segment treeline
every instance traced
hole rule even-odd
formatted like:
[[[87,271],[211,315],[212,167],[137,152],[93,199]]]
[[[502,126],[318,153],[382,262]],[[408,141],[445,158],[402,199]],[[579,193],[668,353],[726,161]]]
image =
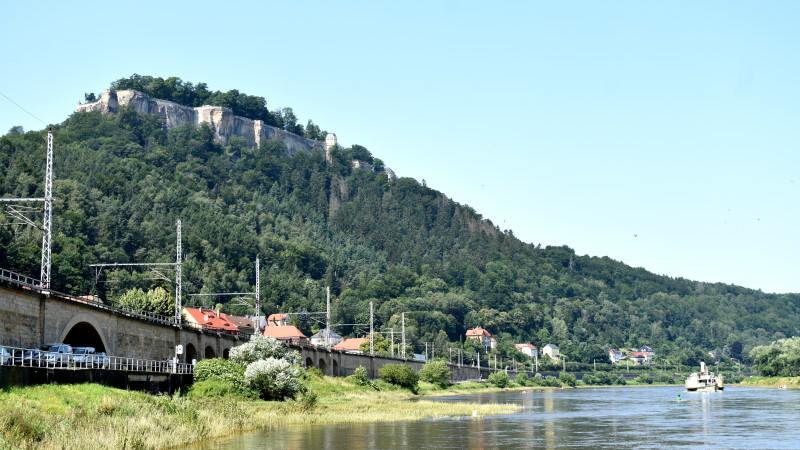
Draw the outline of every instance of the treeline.
[[[459,353],[474,354],[480,348],[464,338],[465,331],[478,325],[489,330],[498,341],[497,358],[526,360],[513,344],[527,341],[540,347],[554,342],[570,362],[606,361],[608,348],[654,347],[658,363],[697,365],[700,359],[748,358],[751,348],[800,333],[800,295],[772,295],[735,286],[659,276],[605,257],[580,256],[567,246],[543,248],[521,242],[508,231],[502,231],[471,209],[409,178],[390,179],[380,171],[353,168],[352,159],[378,161],[362,146],[334,149],[331,164],[320,151],[288,157],[282,143],[270,140],[254,151],[233,141],[227,147],[215,143],[209,126],[185,126],[166,131],[158,117],[143,115],[123,107],[119,114],[77,113],[55,128],[55,207],[53,257],[54,288],[76,294],[97,294],[107,302],[163,300],[164,292],[174,295],[174,286],[147,273],[119,270],[95,275],[88,264],[108,262],[169,262],[175,260],[175,222],[183,219],[184,293],[251,292],[255,286],[255,258],[260,257],[262,313],[325,311],[325,286],[332,286],[334,323],[339,334],[364,336],[368,330],[370,301],[374,304],[376,330],[398,338],[405,312],[406,339],[412,350],[447,358]],[[42,197],[45,133],[15,129],[0,138],[0,195],[7,197]],[[34,227],[0,226],[0,266],[29,275],[38,274],[41,236]],[[189,301],[240,315],[253,310],[230,298],[192,297]],[[321,315],[300,315],[296,324],[309,335],[322,327]],[[1,223],[11,222],[6,212]],[[483,362],[495,355],[481,355]]]
[[[771,343],[767,345],[755,347],[750,354],[756,367],[761,374],[765,376],[776,377],[796,377],[800,376],[800,337],[791,337],[793,338],[782,339]]]
[[[267,102],[264,97],[248,95],[235,89],[225,92],[209,90],[206,83],[197,83],[185,82],[177,77],[162,78],[144,75],[133,74],[132,76],[112,82],[110,88],[114,90],[137,90],[152,98],[169,100],[185,106],[196,107],[207,105],[226,107],[232,110],[235,115],[255,120],[261,120],[268,124],[285,130],[289,132],[315,140],[324,140],[327,133],[319,128],[311,119],[304,125],[300,124],[292,108],[286,107],[270,112],[267,107]],[[87,101],[93,101],[97,99],[94,93],[84,95]]]

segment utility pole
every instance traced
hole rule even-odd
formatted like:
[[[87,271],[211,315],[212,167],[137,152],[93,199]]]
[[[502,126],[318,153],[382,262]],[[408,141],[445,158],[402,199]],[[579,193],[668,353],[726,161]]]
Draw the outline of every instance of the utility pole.
[[[44,289],[50,289],[51,282],[52,240],[52,205],[53,197],[52,193],[53,185],[53,132],[49,129],[47,137],[46,176],[45,184],[44,213],[42,226],[43,230],[41,269],[41,281]]]
[[[390,342],[391,356],[394,357],[394,328],[390,328]]]
[[[402,324],[402,347],[401,352],[403,360],[404,359],[406,359],[406,350],[405,329],[405,312],[401,312]]]
[[[330,347],[330,332],[331,334],[330,325],[330,286],[326,286],[326,329],[327,331],[325,340],[326,344],[326,347]]]
[[[178,217],[177,224],[176,260],[176,292],[175,315],[174,320],[176,324],[181,324],[182,294],[182,240],[181,219]]]
[[[428,342],[425,342],[425,356],[426,362],[428,359]]]
[[[374,335],[373,322],[374,318],[373,311],[373,303],[374,302],[370,301],[370,355],[374,355]]]
[[[255,262],[256,278],[255,303],[255,311],[254,316],[255,330],[257,334],[260,334],[260,317],[261,313],[260,308],[260,259],[261,258],[257,257]]]

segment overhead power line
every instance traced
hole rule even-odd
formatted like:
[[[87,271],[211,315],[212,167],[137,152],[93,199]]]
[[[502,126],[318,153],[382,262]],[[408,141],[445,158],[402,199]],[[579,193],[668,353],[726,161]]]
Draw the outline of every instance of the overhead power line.
[[[0,90],[0,94],[13,104],[32,117],[40,122],[44,125],[47,126],[48,124],[43,121],[20,105],[6,95],[1,91]]]

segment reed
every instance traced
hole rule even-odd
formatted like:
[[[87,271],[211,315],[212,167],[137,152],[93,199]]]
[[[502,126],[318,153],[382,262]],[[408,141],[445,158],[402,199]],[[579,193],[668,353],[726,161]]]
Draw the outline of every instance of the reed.
[[[342,378],[306,379],[307,387],[318,396],[312,404],[303,401],[269,402],[228,397],[198,398],[191,396],[157,396],[90,384],[72,385],[50,385],[4,388],[0,394],[0,448],[78,448],[87,449],[158,448],[171,447],[224,436],[237,432],[294,424],[314,424],[394,421],[465,416],[472,416],[475,410],[478,416],[513,413],[520,410],[519,406],[469,403],[441,402],[420,399],[409,392],[378,383],[380,390],[355,385]],[[463,393],[463,390],[451,390],[451,394]]]

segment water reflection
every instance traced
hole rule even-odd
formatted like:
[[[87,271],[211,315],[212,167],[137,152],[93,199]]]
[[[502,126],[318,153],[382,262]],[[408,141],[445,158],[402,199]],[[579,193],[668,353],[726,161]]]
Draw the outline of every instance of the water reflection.
[[[200,448],[215,449],[243,449],[268,448],[303,449],[466,448],[470,449],[536,447],[646,448],[681,447],[704,448],[796,448],[800,438],[797,424],[800,420],[799,391],[756,389],[728,387],[724,392],[688,393],[673,387],[591,389],[513,392],[446,398],[441,401],[476,401],[490,403],[515,403],[524,406],[522,413],[493,417],[399,422],[286,427],[281,429],[240,435],[227,440],[210,443]]]

